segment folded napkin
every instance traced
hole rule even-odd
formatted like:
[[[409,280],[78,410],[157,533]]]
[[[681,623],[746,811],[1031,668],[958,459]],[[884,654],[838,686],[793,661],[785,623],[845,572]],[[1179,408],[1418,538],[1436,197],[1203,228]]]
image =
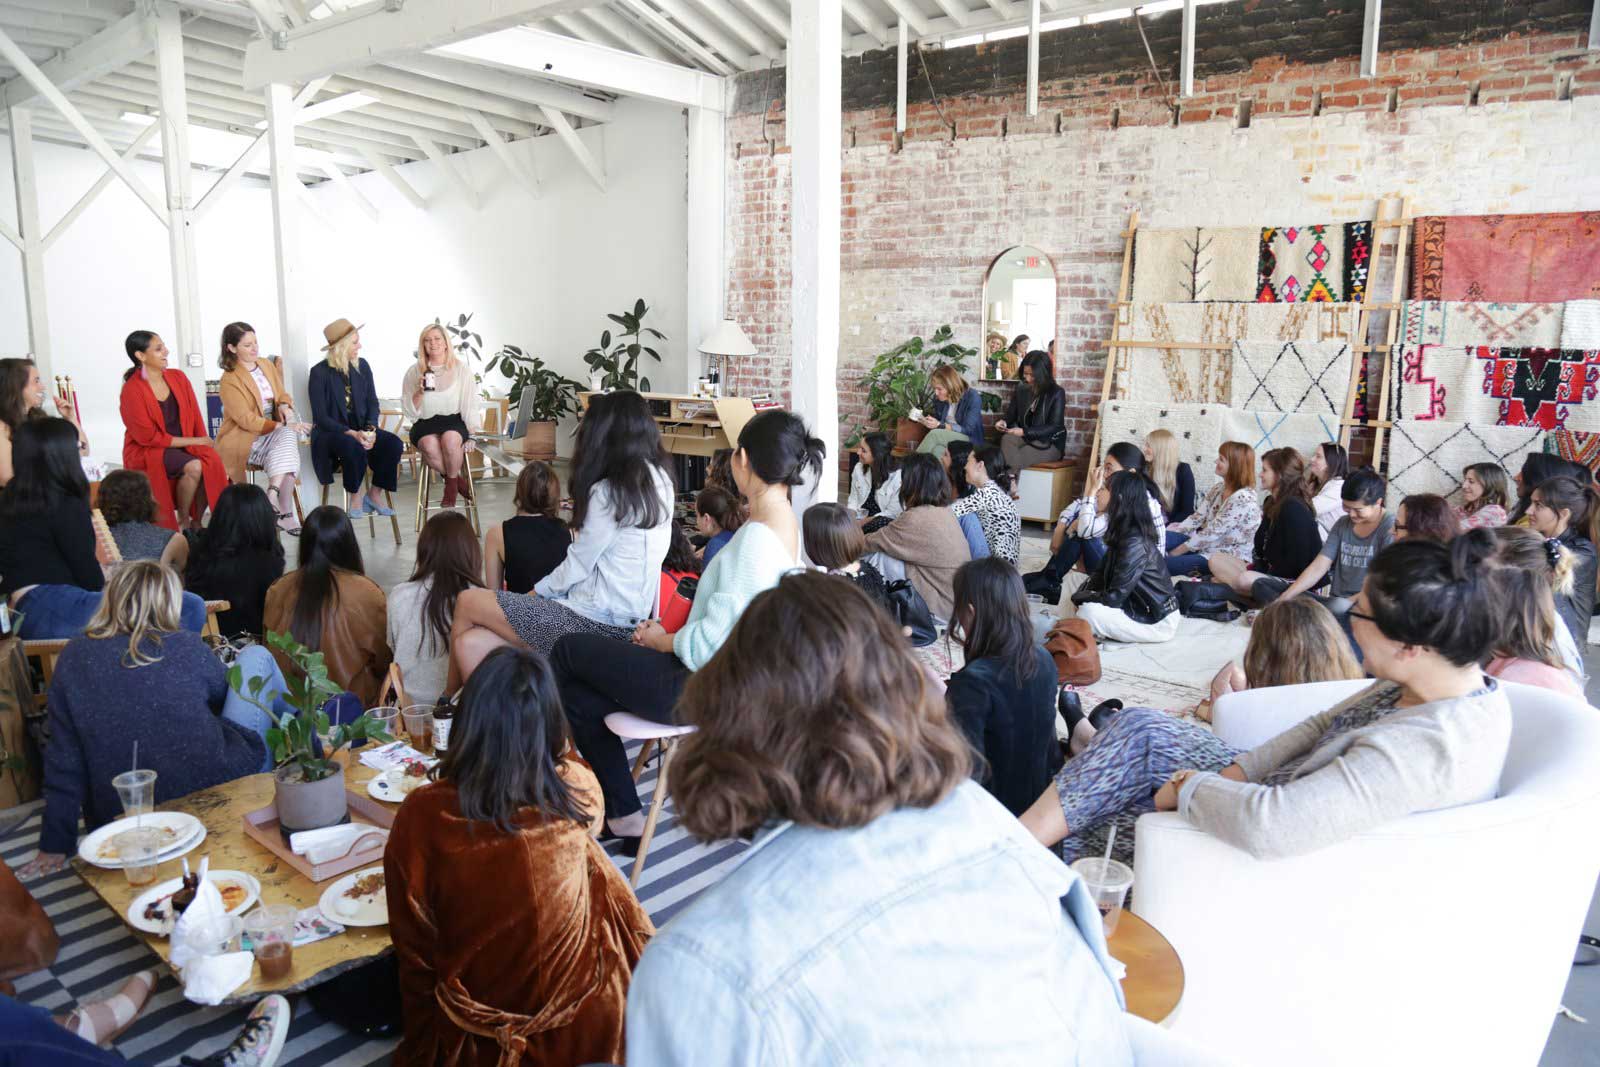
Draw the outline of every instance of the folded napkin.
[[[208,879],[209,857],[204,857],[198,869],[199,886],[194,900],[178,919],[171,937],[170,964],[182,971],[185,998],[197,1003],[215,1005],[250,978],[253,961],[252,953],[234,952],[217,955],[203,955],[189,944],[191,932],[203,925],[227,916],[219,890]]]
[[[299,855],[303,855],[314,864],[326,862],[349,854],[362,838],[370,835],[373,843],[387,839],[387,831],[367,824],[349,823],[342,825],[292,833],[289,839],[291,850]]]

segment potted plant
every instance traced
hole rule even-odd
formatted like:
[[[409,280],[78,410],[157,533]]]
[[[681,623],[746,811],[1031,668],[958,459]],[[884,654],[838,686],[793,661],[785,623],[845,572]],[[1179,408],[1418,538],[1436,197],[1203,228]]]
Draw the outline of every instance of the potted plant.
[[[869,419],[885,432],[894,431],[897,449],[914,449],[927,433],[926,427],[912,418],[912,411],[927,415],[935,399],[930,376],[938,366],[948,365],[965,375],[968,361],[977,355],[977,350],[954,342],[952,326],[942,324],[929,339],[916,336],[877,356],[861,384],[866,387]]]
[[[656,340],[667,340],[666,336],[654,328],[643,325],[643,320],[649,309],[643,300],[638,299],[630,312],[608,314],[608,318],[623,328],[614,346],[611,330],[603,331],[598,346],[587,351],[582,358],[591,369],[591,386],[598,375],[601,389],[636,389],[641,392],[650,390],[650,380],[639,375],[638,365],[641,355],[647,354],[659,363],[662,356],[653,348],[643,342],[646,333]]]
[[[255,676],[245,683],[240,665],[230,666],[226,678],[231,689],[266,713],[274,724],[265,737],[275,764],[275,805],[281,827],[286,833],[340,824],[348,813],[343,766],[332,757],[353,740],[393,741],[365,712],[352,722],[332,727],[323,707],[327,701],[343,692],[343,688],[330,680],[322,652],[312,652],[287,633],[268,632],[267,645],[287,657],[294,668],[286,682],[288,692],[263,693],[268,679]],[[298,714],[279,716],[272,706],[281,696],[296,708]],[[319,745],[318,734],[327,739]]]
[[[499,369],[501,373],[512,379],[509,402],[513,408],[520,405],[524,390],[533,389],[529,425],[519,428],[523,438],[523,454],[529,458],[550,461],[556,459],[556,435],[558,419],[577,412],[576,394],[581,384],[558,373],[538,358],[530,356],[517,346],[507,344],[490,360],[488,366],[490,370]]]

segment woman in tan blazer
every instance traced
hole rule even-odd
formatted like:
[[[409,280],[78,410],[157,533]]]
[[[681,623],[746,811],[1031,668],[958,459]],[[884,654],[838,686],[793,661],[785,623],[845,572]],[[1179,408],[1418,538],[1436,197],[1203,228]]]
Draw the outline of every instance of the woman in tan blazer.
[[[293,535],[299,535],[299,524],[295,514],[294,495],[300,464],[298,433],[310,433],[310,424],[299,421],[277,365],[261,358],[254,329],[247,323],[234,322],[223,329],[220,363],[224,372],[218,389],[224,413],[216,445],[231,482],[244,484],[249,463],[262,467],[266,474],[280,528]]]

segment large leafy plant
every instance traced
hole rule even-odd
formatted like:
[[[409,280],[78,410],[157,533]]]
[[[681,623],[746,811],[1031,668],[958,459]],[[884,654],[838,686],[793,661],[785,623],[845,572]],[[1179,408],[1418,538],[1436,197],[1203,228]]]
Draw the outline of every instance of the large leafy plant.
[[[587,351],[582,358],[591,371],[605,376],[601,388],[649,390],[650,381],[639,374],[638,365],[641,356],[646,354],[659,363],[662,356],[645,342],[646,333],[654,340],[667,340],[666,335],[642,323],[649,310],[643,299],[638,299],[630,312],[608,314],[608,318],[622,328],[614,344],[611,330],[603,330],[599,345]]]
[[[530,415],[533,421],[550,422],[577,411],[576,395],[582,384],[559,374],[537,357],[530,356],[517,346],[507,344],[489,360],[488,369],[497,370],[512,380],[509,404],[514,408],[519,405],[525,389],[534,389]]]
[[[267,714],[273,723],[265,738],[277,769],[296,765],[303,781],[314,782],[335,774],[337,766],[332,757],[348,744],[358,740],[391,741],[392,737],[364,712],[352,722],[331,727],[328,715],[322,710],[327,701],[343,692],[343,687],[330,680],[322,652],[309,651],[288,633],[268,632],[267,645],[283,654],[295,668],[286,680],[287,691],[264,692],[268,679],[258,676],[245,681],[239,664],[230,667],[226,678],[231,689]],[[297,714],[278,716],[273,706],[280,696],[297,709]],[[317,755],[317,735],[326,736],[321,755]]]
[[[977,349],[965,346],[954,340],[952,326],[941,325],[929,339],[916,336],[877,356],[861,384],[867,387],[868,418],[882,429],[891,430],[899,420],[909,418],[913,408],[928,412],[935,399],[931,382],[931,373],[941,365],[948,365],[964,375],[969,361],[977,356]]]

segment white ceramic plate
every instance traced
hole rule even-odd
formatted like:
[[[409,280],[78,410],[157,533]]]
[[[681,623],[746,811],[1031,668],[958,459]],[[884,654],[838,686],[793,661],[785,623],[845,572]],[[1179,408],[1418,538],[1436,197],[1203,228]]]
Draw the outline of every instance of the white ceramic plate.
[[[140,825],[160,828],[167,843],[155,861],[162,862],[184,855],[198,845],[206,835],[205,825],[193,816],[178,812],[152,812],[141,816],[120,819],[98,829],[83,839],[78,848],[78,856],[91,865],[106,869],[121,869],[128,865],[117,855],[112,839],[118,834]]]
[[[148,890],[133,901],[127,914],[127,922],[136,929],[165,936],[171,932],[159,924],[145,917],[145,909],[156,901],[176,893],[183,883],[180,877],[163,882]],[[225,885],[239,886],[245,890],[244,897],[226,910],[231,914],[241,915],[260,898],[260,883],[251,875],[245,872],[229,870],[210,871],[207,880],[217,885],[220,891]]]
[[[382,875],[384,871],[382,864],[345,875],[332,884],[321,896],[318,907],[323,916],[332,922],[347,926],[382,926],[388,923],[387,901],[385,890],[381,888],[371,895],[354,900],[344,897],[345,891],[354,885],[358,879],[374,874]],[[353,907],[355,913],[349,914],[339,909],[340,901]]]
[[[367,791],[370,796],[385,802],[400,803],[408,794],[402,791],[396,783],[404,776],[403,769],[395,769],[376,775],[367,782]]]

